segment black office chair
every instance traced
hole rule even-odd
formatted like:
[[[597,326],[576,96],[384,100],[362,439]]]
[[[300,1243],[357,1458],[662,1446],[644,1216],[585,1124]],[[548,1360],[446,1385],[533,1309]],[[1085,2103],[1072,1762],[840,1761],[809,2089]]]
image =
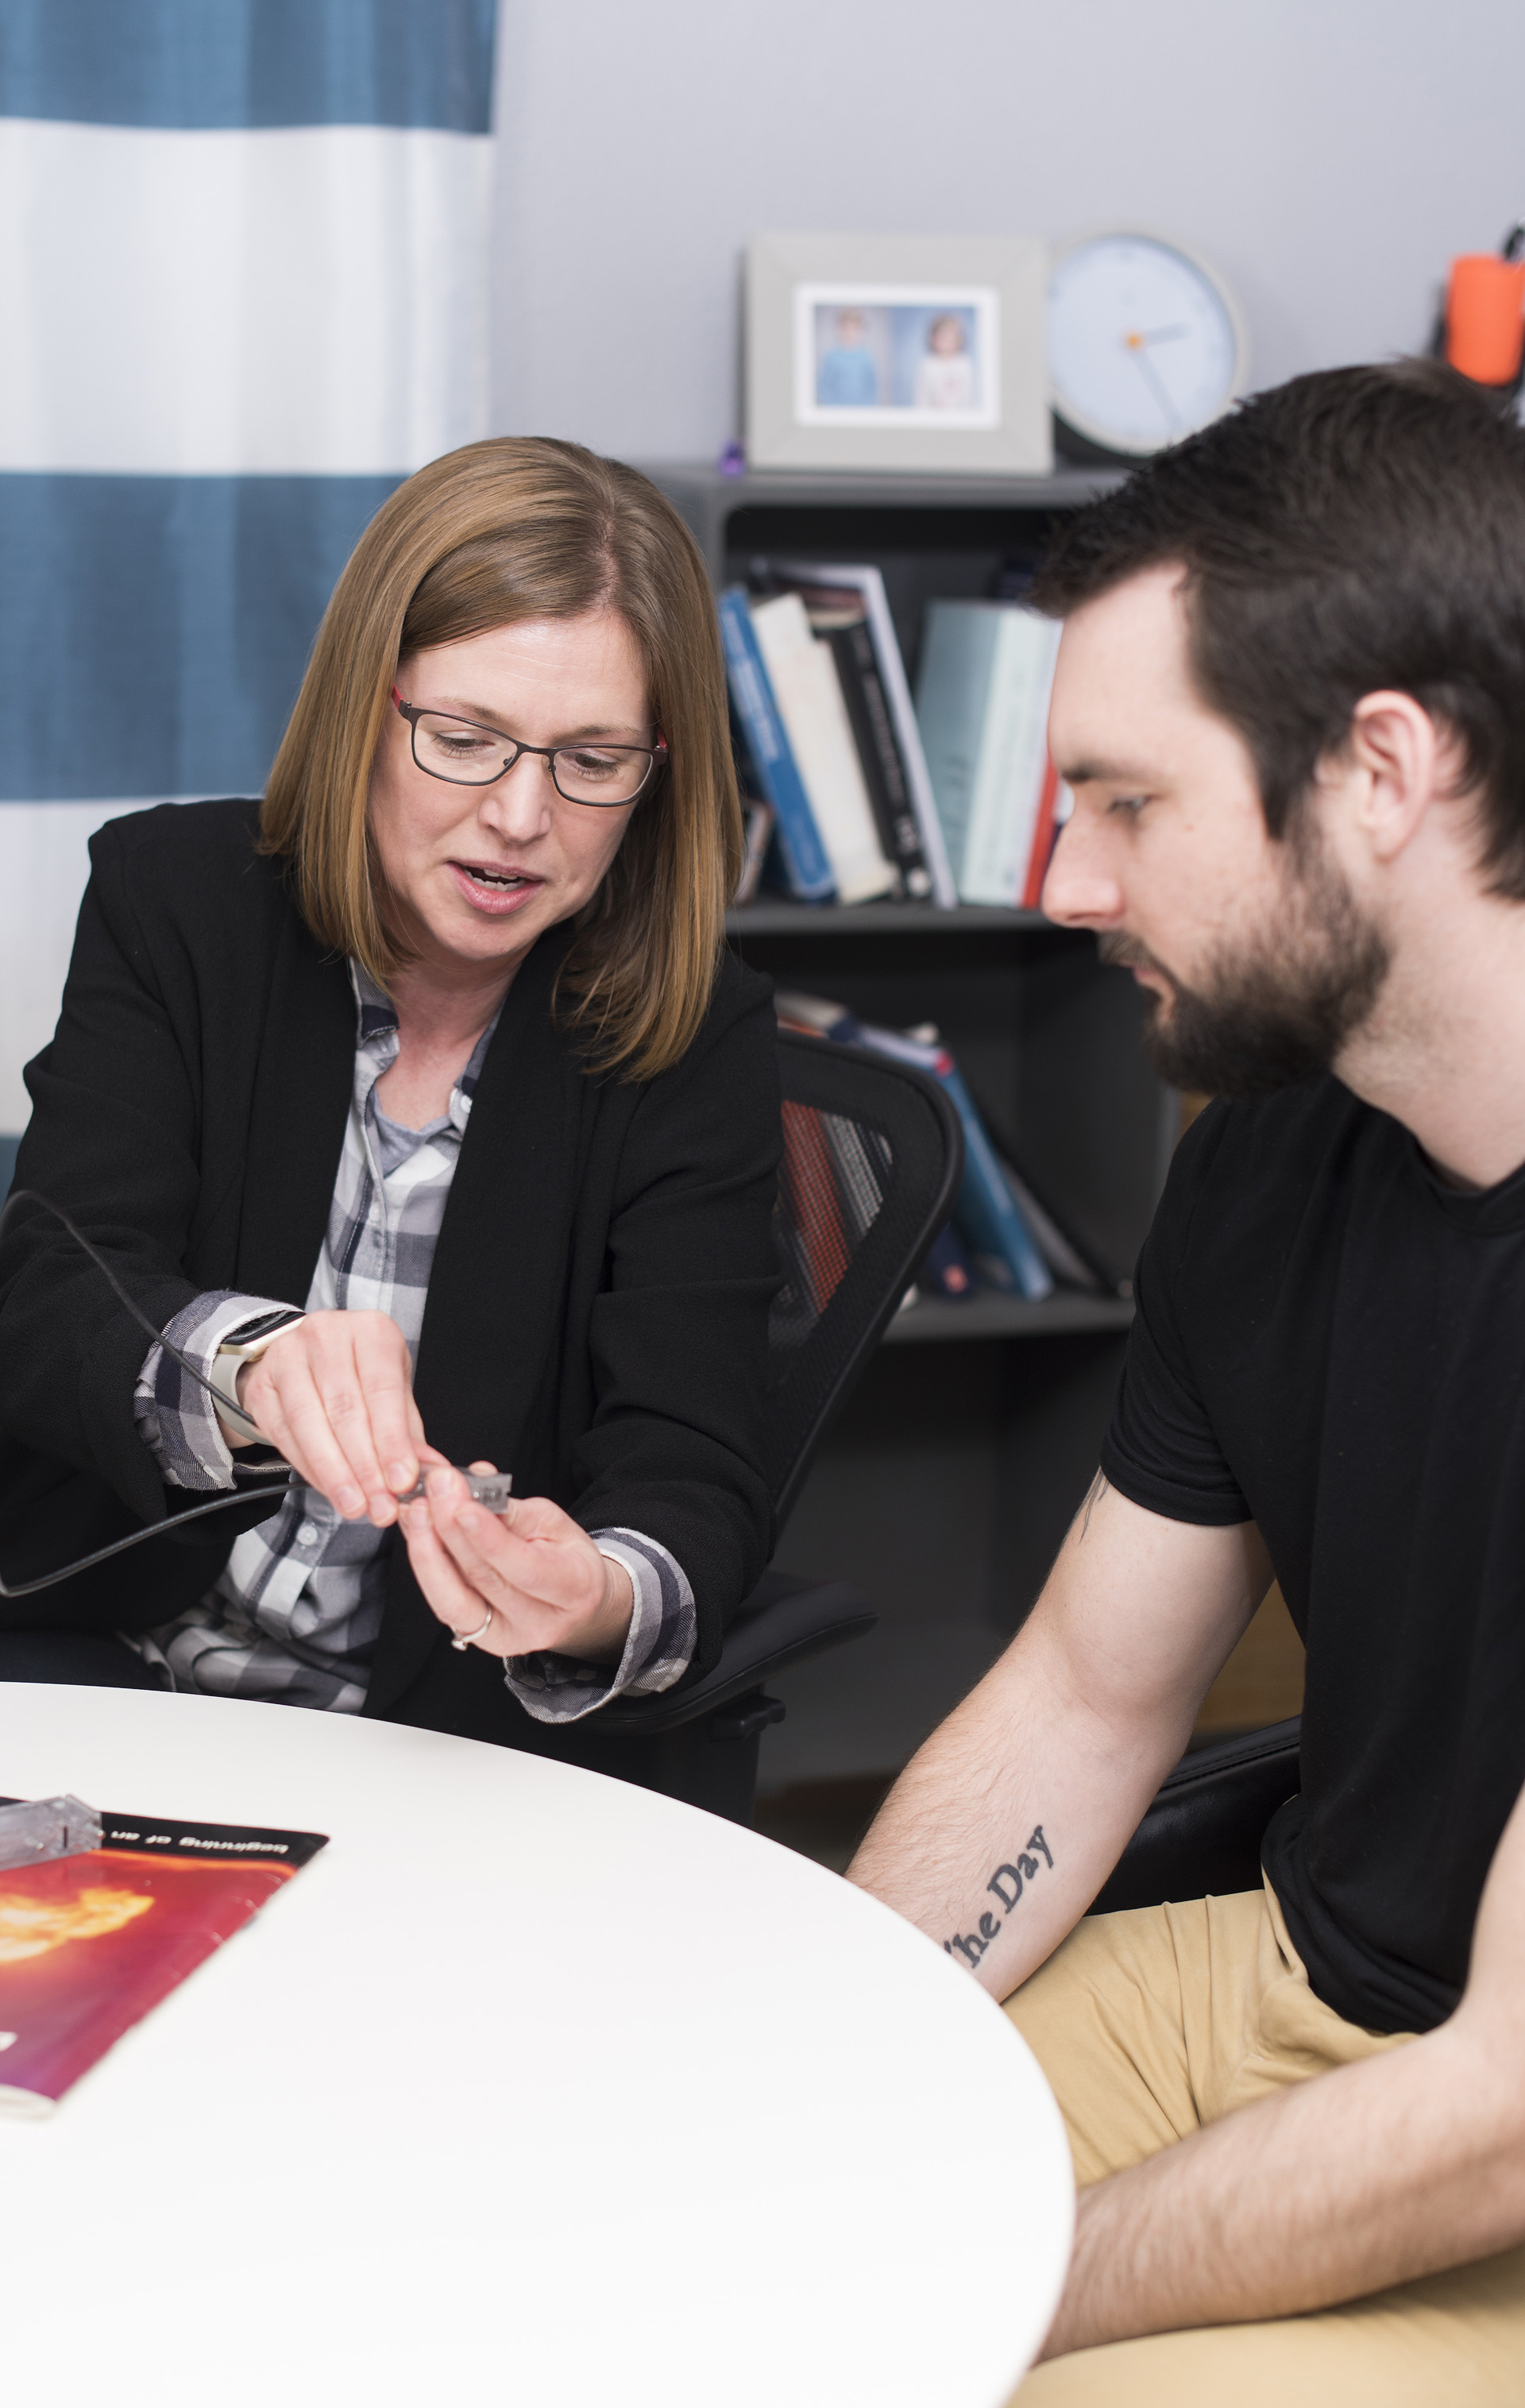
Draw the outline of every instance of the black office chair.
[[[786,1149],[775,1224],[786,1281],[772,1309],[769,1337],[774,1386],[769,1477],[777,1525],[783,1526],[822,1442],[950,1211],[962,1168],[962,1137],[957,1114],[934,1082],[884,1056],[782,1030],[777,1035]],[[736,1821],[750,1823],[761,1733],[785,1713],[763,1684],[784,1670],[871,1631],[878,1619],[867,1600],[843,1581],[818,1581],[770,1570],[729,1626],[720,1660],[713,1669],[658,1697],[616,1701],[598,1717],[607,1737],[658,1738],[703,1721],[716,1748],[700,1803]]]
[[[1204,1747],[1188,1756],[1167,1777],[1090,1912],[1103,1913],[1259,1888],[1261,1881],[1260,1852],[1264,1831],[1279,1807],[1300,1788],[1300,1716]]]

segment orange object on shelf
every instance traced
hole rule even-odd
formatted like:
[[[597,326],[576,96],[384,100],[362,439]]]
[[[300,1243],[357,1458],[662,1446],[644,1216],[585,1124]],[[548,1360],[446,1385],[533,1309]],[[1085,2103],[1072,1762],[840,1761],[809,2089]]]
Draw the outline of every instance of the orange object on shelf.
[[[1525,342],[1525,261],[1512,262],[1492,253],[1460,256],[1452,262],[1446,308],[1446,358],[1461,373],[1484,385],[1502,386],[1510,383],[1518,373]]]

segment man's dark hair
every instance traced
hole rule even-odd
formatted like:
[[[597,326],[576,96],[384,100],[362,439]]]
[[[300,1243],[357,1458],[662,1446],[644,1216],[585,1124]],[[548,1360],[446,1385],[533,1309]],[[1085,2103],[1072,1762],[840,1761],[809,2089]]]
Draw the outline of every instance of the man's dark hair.
[[[1358,700],[1381,688],[1404,691],[1453,731],[1461,749],[1461,785],[1479,793],[1483,865],[1495,893],[1525,899],[1525,432],[1495,399],[1441,364],[1418,361],[1314,373],[1265,393],[1159,457],[1069,523],[1044,564],[1033,599],[1061,618],[1142,570],[1178,560],[1185,566],[1190,666],[1201,695],[1242,733],[1257,767],[1266,822],[1274,838],[1291,834],[1319,763],[1344,744]]]

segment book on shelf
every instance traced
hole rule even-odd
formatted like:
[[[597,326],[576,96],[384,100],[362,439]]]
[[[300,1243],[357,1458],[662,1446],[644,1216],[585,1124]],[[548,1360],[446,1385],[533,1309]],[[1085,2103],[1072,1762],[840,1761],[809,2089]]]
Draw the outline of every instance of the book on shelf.
[[[953,1224],[949,1221],[938,1234],[928,1252],[919,1275],[919,1284],[930,1293],[957,1301],[974,1293],[976,1285],[974,1270]]]
[[[1128,1298],[1133,1295],[1131,1279],[1119,1279],[1054,1210],[1035,1194],[1029,1183],[1003,1154],[1000,1164],[1019,1208],[1056,1280],[1082,1291]]]
[[[942,908],[955,909],[959,896],[946,845],[920,732],[881,570],[872,564],[803,562],[796,559],[762,557],[750,564],[753,581],[767,588],[855,595],[862,606],[872,664],[888,723],[888,748],[877,724],[871,726],[865,758],[872,752],[881,763],[891,795],[903,790],[916,825],[918,842],[931,899]],[[865,687],[865,707],[872,718],[876,712],[870,690]],[[906,881],[906,892],[915,897],[919,889]],[[891,838],[891,858],[898,857]]]
[[[1060,784],[1047,745],[1048,710],[1060,633],[1059,624],[1019,601],[939,600],[928,608],[917,688],[917,707],[928,765],[959,896],[965,903],[1015,907],[1037,902],[1054,838]]]
[[[832,652],[884,853],[896,870],[898,890],[916,902],[931,899],[932,884],[919,828],[910,801],[866,619],[860,614],[832,624],[812,609],[812,624]]]
[[[1015,898],[1024,909],[1039,909],[1042,892],[1057,837],[1074,800],[1049,760],[1043,785],[1023,891]],[[1008,555],[1003,562],[992,591],[996,601],[1027,603],[1042,560],[1038,550],[1024,550]]]
[[[900,881],[883,852],[839,677],[830,648],[817,639],[799,594],[791,592],[749,603],[751,624],[777,706],[831,868],[837,896],[844,904],[877,899],[897,890]]]
[[[746,589],[735,584],[720,596],[720,623],[733,709],[741,739],[746,774],[774,811],[777,848],[790,890],[799,901],[817,902],[832,899],[837,889],[758,644]]]
[[[965,1163],[954,1215],[980,1273],[994,1286],[1017,1294],[1029,1302],[1041,1301],[1053,1293],[1055,1281],[1017,1202],[971,1095],[949,1050],[938,1039],[890,1031],[864,1024],[858,1041],[918,1068],[938,1080],[959,1114],[964,1137]]]
[[[1057,838],[1073,805],[1073,796],[1048,754],[1023,889],[1017,901],[1025,909],[1038,910],[1043,892]]]
[[[1028,1226],[972,1096],[948,1049],[928,1032],[906,1034],[862,1022],[852,1011],[830,999],[786,991],[776,996],[776,1010],[782,1024],[843,1043],[856,1044],[906,1063],[937,1080],[959,1114],[964,1140],[964,1168],[953,1216],[982,1275],[993,1285],[1037,1302],[1053,1293],[1054,1276]]]
[[[327,1843],[324,1835],[101,1813],[99,1846],[0,1870],[0,2112],[29,2116],[45,2114],[83,2073],[292,1879]]]
[[[755,900],[776,826],[776,814],[771,805],[744,791],[741,796],[744,837],[743,861],[733,900],[734,907],[746,907]]]
[[[785,566],[776,577],[768,561],[753,561],[752,580],[762,592],[797,591],[818,642],[830,650],[841,688],[882,851],[898,874],[896,891],[918,902],[930,899],[934,889],[862,594],[858,589],[805,581],[796,569]]]

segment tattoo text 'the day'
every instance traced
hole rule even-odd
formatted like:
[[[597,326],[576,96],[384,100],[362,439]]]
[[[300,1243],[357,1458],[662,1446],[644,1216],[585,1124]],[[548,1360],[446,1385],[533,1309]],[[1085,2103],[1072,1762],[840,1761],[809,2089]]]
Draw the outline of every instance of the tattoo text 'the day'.
[[[1041,1825],[1036,1827],[1015,1862],[1000,1864],[986,1885],[1009,1914],[1019,1902],[1025,1885],[1046,1866],[1052,1870],[1054,1861]],[[968,1934],[957,1934],[943,1942],[946,1954],[958,1954],[967,1965],[976,1966],[1002,1928],[1002,1920],[988,1911],[980,1914],[976,1930]],[[1033,1850],[1042,1851],[1042,1865]]]

